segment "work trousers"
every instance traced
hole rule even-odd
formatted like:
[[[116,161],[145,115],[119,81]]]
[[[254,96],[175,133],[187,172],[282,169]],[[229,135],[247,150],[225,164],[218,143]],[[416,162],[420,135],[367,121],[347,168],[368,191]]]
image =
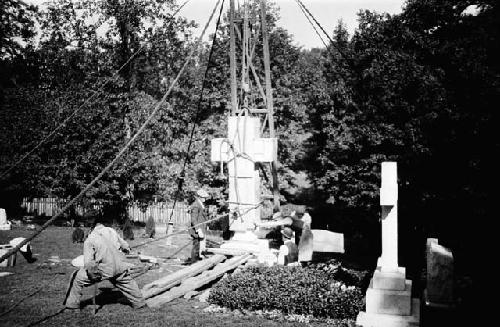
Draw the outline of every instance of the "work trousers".
[[[122,292],[134,308],[138,308],[144,306],[145,304],[142,294],[135,280],[129,275],[128,271],[123,272],[123,273],[107,279]],[[71,308],[79,308],[83,289],[85,287],[97,283],[90,280],[85,269],[81,268],[77,273],[70,287],[71,287],[66,303],[66,307]]]
[[[192,244],[191,255],[190,262],[193,263],[201,259],[201,254],[206,248],[206,239],[202,238],[194,237],[192,236],[193,241]]]

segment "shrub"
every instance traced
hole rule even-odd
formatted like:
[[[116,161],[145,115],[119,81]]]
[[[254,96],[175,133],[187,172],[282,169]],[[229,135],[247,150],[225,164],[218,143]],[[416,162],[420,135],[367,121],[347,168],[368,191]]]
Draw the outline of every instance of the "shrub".
[[[299,267],[290,267],[276,266],[270,267],[256,266],[233,274],[222,280],[213,287],[210,293],[209,302],[232,309],[263,310],[272,310],[276,309],[286,314],[310,315],[321,318],[348,319],[354,319],[363,306],[363,297],[360,289],[354,286],[347,286],[341,282],[331,279],[331,275],[323,271],[316,270]]]

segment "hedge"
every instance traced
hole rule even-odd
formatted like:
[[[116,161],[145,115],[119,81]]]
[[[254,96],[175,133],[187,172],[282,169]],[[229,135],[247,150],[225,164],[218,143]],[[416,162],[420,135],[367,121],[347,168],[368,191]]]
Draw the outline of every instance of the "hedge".
[[[212,289],[210,293],[209,302],[214,304],[232,309],[249,310],[278,310],[286,314],[310,315],[320,318],[347,319],[354,319],[363,306],[363,296],[360,289],[355,286],[347,286],[342,282],[332,279],[330,274],[323,271],[297,267],[272,266],[274,267],[254,266],[233,274],[218,282]]]

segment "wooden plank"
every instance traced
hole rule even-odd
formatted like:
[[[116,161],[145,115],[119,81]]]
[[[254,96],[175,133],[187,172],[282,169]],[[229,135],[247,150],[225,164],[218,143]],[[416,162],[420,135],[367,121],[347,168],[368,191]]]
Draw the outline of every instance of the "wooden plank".
[[[146,299],[158,295],[179,284],[186,279],[190,277],[195,276],[219,263],[223,262],[227,258],[223,255],[217,254],[205,260],[199,261],[183,269],[177,271],[144,286],[142,290],[143,296]]]
[[[193,291],[214,280],[220,277],[227,272],[236,268],[247,261],[252,255],[246,254],[247,255],[233,257],[225,262],[220,264],[213,268],[213,270],[204,272],[201,276],[193,277],[187,279],[180,285],[160,295],[146,301],[149,307],[157,307],[178,298],[191,291]]]
[[[206,250],[205,251],[210,253],[226,255],[227,256],[234,256],[243,255],[251,252],[249,251],[234,249],[214,248],[206,248]]]

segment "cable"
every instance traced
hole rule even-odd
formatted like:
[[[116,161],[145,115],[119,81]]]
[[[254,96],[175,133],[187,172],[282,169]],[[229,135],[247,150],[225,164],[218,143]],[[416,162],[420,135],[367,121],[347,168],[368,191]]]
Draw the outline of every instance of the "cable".
[[[174,210],[177,203],[178,198],[184,182],[186,168],[189,161],[189,154],[193,141],[194,133],[198,124],[199,124],[201,109],[208,73],[211,67],[210,65],[212,61],[213,53],[216,43],[217,32],[219,27],[225,0],[223,0],[220,10],[215,29],[214,35],[211,46],[206,69],[204,75],[201,88],[200,95],[198,100],[196,113],[194,123],[190,133],[190,136],[184,159],[183,166],[178,178],[178,185],[171,214],[167,222],[167,226],[169,224],[173,217]]]
[[[307,14],[304,9],[299,3],[297,0],[295,0],[299,7],[303,13],[304,15],[307,19],[314,30],[315,32],[318,36],[324,45],[326,49],[328,47],[326,43],[314,24],[312,22],[310,18]]]
[[[335,43],[334,42],[332,39],[322,26],[316,19],[308,9],[303,3],[301,0],[295,0],[299,5],[300,6],[307,12],[318,26],[323,32],[327,38],[328,38],[331,43]]]
[[[58,272],[59,273],[55,273],[53,277],[51,279],[31,293],[21,299],[15,303],[8,309],[1,313],[0,312],[0,317],[2,317],[8,314],[9,313],[20,304],[37,293],[43,289],[47,287],[47,285],[51,284],[60,273]]]
[[[305,13],[306,11],[309,16],[310,16],[325,35],[328,39],[330,41],[330,45],[336,49],[340,54],[343,59],[347,62],[350,67],[351,65],[345,53],[338,47],[334,41],[325,30],[308,9],[303,3],[301,0],[295,0],[296,2],[299,6],[308,20],[316,31],[315,27]],[[322,41],[324,40],[320,37]],[[325,48],[328,50],[328,47]]]
[[[202,42],[203,37],[221,0],[218,0],[204,28],[195,45],[187,57],[187,58],[171,85],[160,101],[155,106],[153,110],[146,120],[115,157],[82,191],[69,202],[54,216],[42,225],[40,229],[21,242],[15,247],[0,257],[0,262],[6,259],[19,250],[23,246],[32,240],[62,215],[61,214],[75,203],[95,184],[99,181],[106,172],[112,168],[112,167],[128,149],[135,140],[139,137],[149,124],[168,97],[181,76],[184,72],[192,58],[197,52]]]
[[[215,218],[193,225],[174,233],[170,234],[168,234],[159,238],[147,241],[144,242],[131,247],[131,249],[134,248],[140,247],[151,243],[165,239],[172,236],[177,235],[185,234],[185,232],[190,230],[191,229],[195,229],[200,226],[226,217],[230,214],[225,214],[217,216]],[[261,202],[249,208],[240,215],[242,215],[246,214],[248,212],[261,206],[263,202],[262,200]]]
[[[86,99],[83,103],[68,116],[51,132],[40,141],[29,151],[19,159],[12,165],[6,170],[0,174],[0,179],[2,179],[10,172],[39,148],[53,136],[57,131],[66,126],[66,124],[84,107],[93,100],[102,94],[105,86],[107,86],[111,81],[116,80],[120,72],[141,52],[146,48],[143,44],[138,50],[131,55],[128,59],[111,77],[112,78],[106,80],[98,89],[94,91],[90,97]],[[187,4],[190,0],[186,0],[172,15],[172,18]]]

